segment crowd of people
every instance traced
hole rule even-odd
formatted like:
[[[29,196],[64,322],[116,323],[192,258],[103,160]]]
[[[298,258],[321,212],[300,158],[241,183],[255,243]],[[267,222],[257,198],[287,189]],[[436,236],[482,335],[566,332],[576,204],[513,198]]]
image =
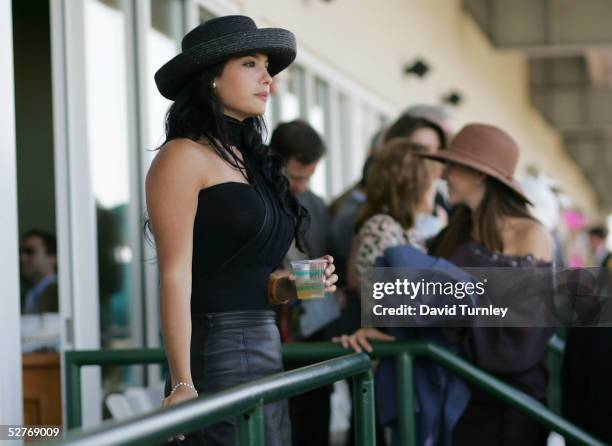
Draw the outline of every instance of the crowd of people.
[[[182,52],[162,66],[154,77],[160,94],[173,101],[166,118],[166,138],[148,173],[146,186],[149,227],[155,239],[160,272],[161,320],[170,369],[166,385],[165,407],[283,370],[281,342],[333,340],[357,351],[371,351],[370,340],[430,339],[460,354],[479,367],[544,404],[548,377],[543,357],[554,329],[542,327],[384,329],[360,326],[359,287],[365,271],[376,264],[388,249],[407,246],[425,255],[445,259],[459,267],[558,267],[561,247],[557,235],[534,216],[531,199],[515,176],[521,150],[510,134],[498,127],[474,122],[455,132],[449,115],[439,106],[415,106],[402,113],[392,124],[373,135],[360,180],[328,205],[308,188],[308,181],[327,151],[321,136],[303,120],[283,123],[273,130],[269,145],[263,144],[262,121],[274,76],[291,64],[297,52],[293,33],[283,29],[258,28],[247,16],[227,16],[210,20],[190,31],[183,39]],[[521,444],[525,446],[546,444],[548,432],[540,423],[425,359],[415,368],[418,442],[424,445]],[[266,445],[326,445],[329,440],[331,388],[322,388],[264,407]],[[381,361],[376,370],[379,444],[399,445],[393,363]],[[289,263],[293,260],[325,258],[325,298],[314,301],[298,301]],[[215,425],[178,438],[186,444],[235,444],[237,429],[233,416]]]
[[[294,34],[284,29],[258,28],[248,16],[225,16],[200,24],[183,38],[182,52],[162,66],[154,77],[159,92],[172,102],[165,121],[166,137],[146,177],[147,227],[154,240],[159,268],[161,325],[169,366],[164,403],[166,407],[305,364],[282,364],[281,343],[331,341],[358,352],[372,352],[372,341],[427,340],[435,342],[545,405],[549,378],[545,363],[546,347],[555,330],[550,327],[381,328],[361,325],[361,283],[373,266],[402,267],[402,256],[384,257],[392,249],[407,249],[425,259],[443,259],[460,268],[593,267],[612,268],[606,225],[592,226],[577,210],[564,204],[560,185],[537,175],[518,181],[519,145],[504,128],[477,122],[456,129],[451,114],[443,106],[422,104],[406,108],[392,123],[372,134],[360,179],[328,203],[309,188],[309,181],[328,152],[323,138],[307,121],[297,120],[276,125],[265,145],[263,116],[275,76],[292,64],[297,52]],[[415,364],[416,434],[418,445],[545,445],[549,432],[542,424],[433,362],[421,358]],[[612,372],[612,335],[607,328],[572,328],[558,333],[568,340],[562,374],[563,416],[603,440],[612,443],[612,429],[607,417],[612,390],[606,379]],[[264,406],[266,445],[329,445],[332,385]],[[59,312],[55,236],[33,229],[21,239],[22,315]],[[376,444],[400,445],[395,366],[391,359],[376,362]],[[323,299],[297,300],[291,261],[325,258]],[[177,437],[182,444],[236,445],[237,425],[232,416],[212,426]],[[346,444],[355,443],[352,425]]]

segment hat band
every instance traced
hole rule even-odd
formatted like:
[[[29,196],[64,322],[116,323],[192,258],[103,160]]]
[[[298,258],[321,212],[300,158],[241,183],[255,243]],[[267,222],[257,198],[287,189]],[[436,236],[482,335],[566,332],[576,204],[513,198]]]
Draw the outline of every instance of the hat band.
[[[481,159],[473,155],[469,152],[465,151],[459,147],[447,150],[447,153],[452,153],[454,152],[463,157],[469,158],[474,161],[478,165],[485,166],[490,169],[496,172],[499,176],[508,179],[506,180],[514,181],[514,177],[513,173],[514,172],[510,173],[504,170],[499,169],[498,167],[482,161]]]

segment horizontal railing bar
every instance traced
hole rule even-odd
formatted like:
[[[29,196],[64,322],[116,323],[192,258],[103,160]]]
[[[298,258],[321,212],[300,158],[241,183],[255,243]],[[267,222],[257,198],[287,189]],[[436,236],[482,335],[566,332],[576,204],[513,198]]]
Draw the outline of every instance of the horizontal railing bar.
[[[80,430],[67,436],[65,440],[49,444],[82,445],[96,444],[96,446],[113,445],[145,445],[158,440],[163,440],[174,435],[178,432],[189,432],[250,410],[261,401],[268,403],[276,401],[372,370],[370,358],[364,354],[350,354],[340,358],[333,359],[301,368],[276,374],[165,409],[160,409],[120,422],[107,422],[97,428],[87,431]]]
[[[476,385],[497,397],[501,400],[514,406],[523,411],[528,415],[572,441],[578,441],[584,444],[605,446],[605,444],[575,426],[553,412],[540,402],[474,366],[456,355],[433,343],[427,343],[427,356]]]
[[[431,342],[421,341],[396,341],[392,343],[384,342],[371,342],[375,350],[369,355],[373,358],[394,357],[403,352],[415,356],[426,356],[444,366],[503,401],[518,408],[548,427],[572,440],[589,445],[604,445],[604,444],[554,413],[536,400],[471,364],[455,354]],[[66,352],[66,356],[71,355],[70,360],[79,365],[123,365],[148,363],[165,362],[165,355],[163,349],[131,349],[127,350],[87,351]],[[318,361],[348,355],[348,351],[339,345],[326,342],[283,344],[283,358],[286,362],[297,361]],[[549,349],[558,353],[563,353],[564,342],[554,336],[549,345]]]
[[[88,350],[66,351],[65,354],[66,361],[80,366],[101,365],[99,366],[116,365],[130,365],[157,364],[166,362],[166,356],[164,348],[146,349],[130,348],[132,349],[112,349]]]
[[[166,361],[165,351],[161,348],[154,349],[113,349],[65,351],[66,360],[80,366],[99,365],[122,365],[151,364],[162,363]],[[314,342],[310,343],[293,343],[283,344],[283,359],[288,362],[293,361],[306,361],[310,360],[319,361],[333,358],[347,354],[347,350],[340,345],[327,342]],[[379,343],[374,351],[370,356],[376,358],[394,356],[398,353],[396,342],[390,344],[386,343]],[[556,336],[552,337],[548,349],[561,353],[564,348],[564,341]],[[408,342],[406,348],[416,354],[423,354],[422,347],[416,346],[414,351],[411,346],[412,342]]]

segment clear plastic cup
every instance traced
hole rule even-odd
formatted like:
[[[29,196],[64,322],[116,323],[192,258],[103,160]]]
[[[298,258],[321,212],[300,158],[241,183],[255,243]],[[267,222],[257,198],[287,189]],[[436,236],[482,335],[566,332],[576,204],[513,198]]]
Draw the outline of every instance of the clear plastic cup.
[[[323,298],[325,294],[325,272],[328,262],[324,259],[316,259],[312,260],[307,260],[291,261],[292,272],[295,277],[295,282],[298,299],[314,299]]]

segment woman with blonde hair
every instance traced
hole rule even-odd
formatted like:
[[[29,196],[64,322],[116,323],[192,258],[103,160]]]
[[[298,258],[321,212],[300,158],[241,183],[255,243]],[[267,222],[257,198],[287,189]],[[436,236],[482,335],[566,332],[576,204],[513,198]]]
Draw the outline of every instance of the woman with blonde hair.
[[[377,257],[381,256],[387,248],[399,245],[408,244],[424,248],[417,237],[413,227],[419,214],[427,214],[431,212],[435,195],[435,174],[432,163],[416,156],[417,153],[424,153],[426,149],[403,138],[395,138],[386,143],[378,154],[369,170],[366,194],[366,201],[357,214],[355,221],[355,231],[357,235],[354,239],[349,264],[348,279],[349,287],[358,287],[360,278],[366,269],[372,267]]]
[[[374,267],[378,259],[384,256],[388,249],[400,249],[404,252],[412,251],[411,256],[424,261],[428,256],[414,226],[419,215],[430,213],[434,203],[436,171],[432,162],[418,156],[429,152],[421,146],[413,144],[405,139],[396,138],[385,144],[374,161],[368,175],[366,203],[357,215],[356,226],[357,235],[353,247],[349,271],[349,284],[358,289],[367,269]],[[467,401],[468,390],[464,384],[435,365],[420,359],[414,372],[417,385],[416,398],[422,408],[417,417],[417,438],[422,445],[433,439],[433,444],[448,445],[450,432]],[[363,350],[372,351],[369,340],[382,341],[391,341],[395,339],[425,339],[445,343],[440,329],[417,329],[392,328],[385,330],[373,327],[361,327],[351,335],[343,335],[332,340],[359,352]],[[392,445],[399,445],[398,422],[396,407],[395,368],[392,360],[382,360],[376,372],[376,392],[378,403],[377,418],[380,425],[391,427]],[[453,406],[447,411],[444,402],[446,393],[452,394]]]
[[[447,227],[434,240],[428,249],[432,255],[447,259],[459,267],[492,268],[552,267],[553,245],[550,233],[528,212],[529,201],[514,176],[519,156],[519,147],[507,133],[496,127],[484,124],[472,124],[463,128],[455,137],[447,150],[434,154],[420,153],[416,156],[446,163],[442,177],[448,184],[450,204],[456,208]],[[545,327],[469,327],[445,331],[445,339],[460,347],[462,353],[476,365],[541,402],[546,401],[547,373],[543,358],[553,329]],[[497,399],[475,386],[471,386],[468,406],[455,407],[454,416],[461,415],[444,431],[444,438],[437,436],[433,437],[434,444],[471,445],[476,444],[498,445],[515,444],[534,446],[546,444],[547,429],[520,411]],[[340,341],[358,351],[362,349],[371,350],[368,339],[389,340],[394,338],[373,328],[362,328],[350,337],[344,336]],[[448,400],[452,405],[462,400],[453,398]]]

